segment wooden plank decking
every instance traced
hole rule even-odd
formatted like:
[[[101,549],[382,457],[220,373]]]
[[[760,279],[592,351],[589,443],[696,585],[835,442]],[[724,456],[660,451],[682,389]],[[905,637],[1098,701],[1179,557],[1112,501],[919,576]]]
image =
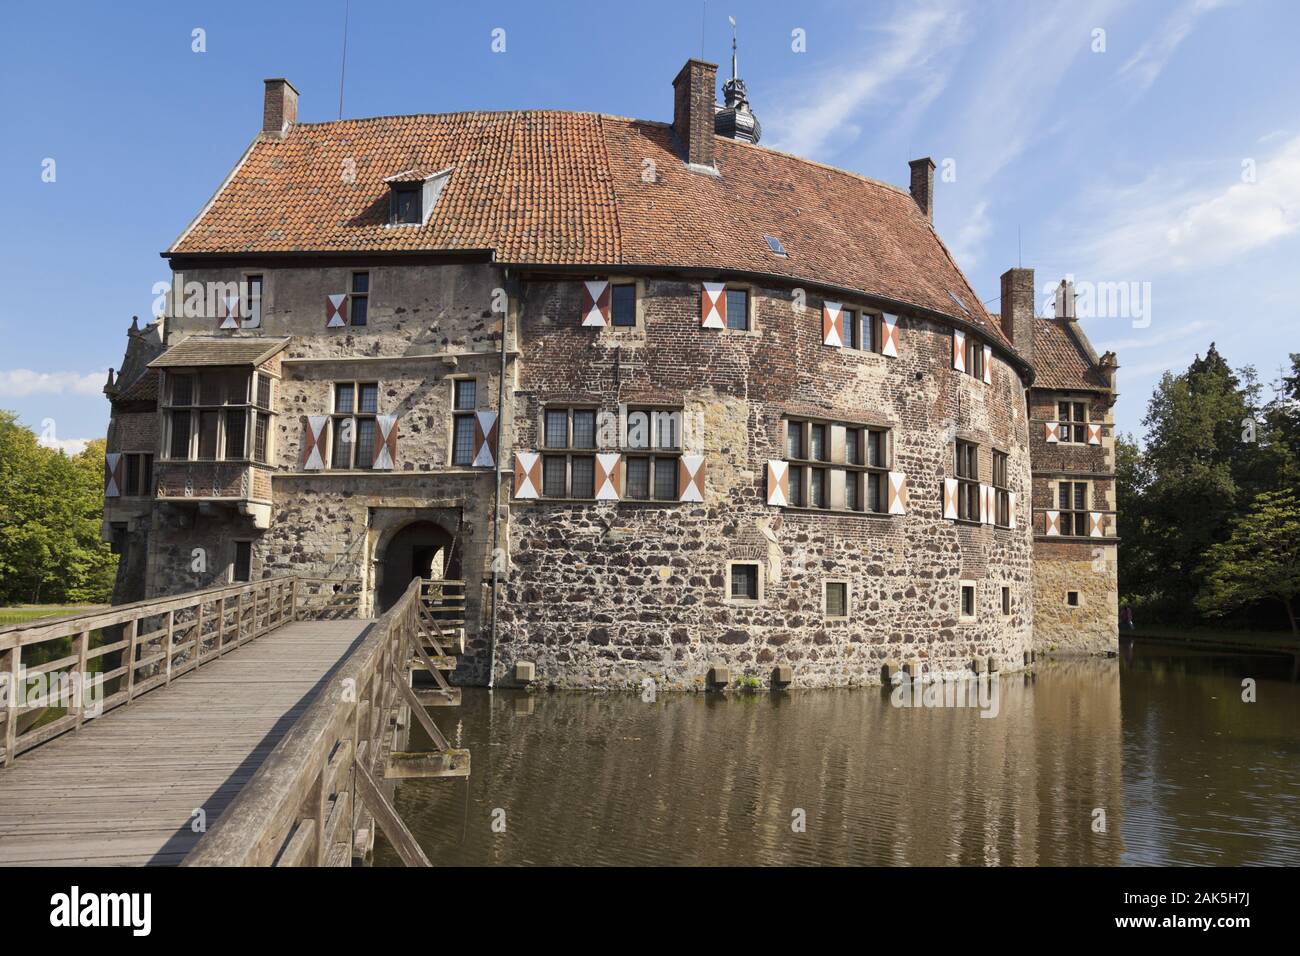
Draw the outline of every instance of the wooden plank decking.
[[[373,622],[364,620],[291,622],[171,683],[28,753],[0,774],[0,865],[170,865],[179,863],[202,835],[192,830],[195,810],[204,809],[209,829],[324,685],[329,675],[359,642]]]

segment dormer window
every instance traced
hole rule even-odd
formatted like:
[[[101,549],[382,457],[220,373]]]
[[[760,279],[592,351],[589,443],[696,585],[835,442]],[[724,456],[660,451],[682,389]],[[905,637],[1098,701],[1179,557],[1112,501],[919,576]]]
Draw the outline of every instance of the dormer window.
[[[418,184],[405,183],[393,185],[391,194],[392,204],[391,223],[396,224],[420,224],[423,220],[421,209],[421,190]]]
[[[415,167],[385,178],[390,190],[389,226],[427,225],[431,213],[452,170],[448,169],[429,173]]]

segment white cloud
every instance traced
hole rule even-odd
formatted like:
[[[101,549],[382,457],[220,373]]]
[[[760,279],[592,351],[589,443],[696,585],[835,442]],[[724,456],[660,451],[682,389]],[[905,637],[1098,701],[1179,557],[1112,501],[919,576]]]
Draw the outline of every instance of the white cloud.
[[[960,40],[964,12],[950,0],[934,0],[925,4],[901,6],[899,14],[882,30],[887,36],[882,44],[870,44],[871,55],[840,62],[810,91],[805,83],[774,105],[768,128],[776,132],[768,144],[772,148],[805,156],[817,156],[832,137],[856,136],[860,128],[851,119],[903,81],[920,91],[918,102],[923,106],[937,97],[945,85],[952,63],[945,53]]]
[[[0,370],[0,397],[26,397],[31,395],[68,393],[84,396],[101,395],[107,376],[106,372],[77,373],[73,372],[38,372],[28,369]]]
[[[1104,340],[1097,346],[1099,351],[1107,351],[1124,352],[1165,345],[1172,342],[1182,344],[1194,333],[1213,328],[1215,324],[1207,320],[1197,320],[1159,332],[1124,339]]]
[[[1285,143],[1276,154],[1257,163],[1253,182],[1242,182],[1237,168],[1226,171],[1223,163],[1180,172],[1160,170],[1139,183],[1093,195],[1086,205],[1103,211],[1094,228],[1078,242],[1074,257],[1083,272],[1085,265],[1095,276],[1135,278],[1214,265],[1236,259],[1300,232],[1300,135]],[[1216,181],[1207,181],[1206,169]],[[1075,220],[1089,218],[1087,211]]]
[[[1162,23],[1155,36],[1140,47],[1137,53],[1120,67],[1118,75],[1132,78],[1138,90],[1143,91],[1151,86],[1173,57],[1178,48],[1193,31],[1199,19],[1212,10],[1228,5],[1233,0],[1188,0]]]
[[[952,254],[965,269],[973,268],[980,258],[984,244],[992,232],[993,227],[988,212],[989,202],[983,199],[974,206],[951,246]]]
[[[91,439],[52,439],[40,438],[37,443],[43,447],[60,449],[70,456],[78,454],[84,450]]]

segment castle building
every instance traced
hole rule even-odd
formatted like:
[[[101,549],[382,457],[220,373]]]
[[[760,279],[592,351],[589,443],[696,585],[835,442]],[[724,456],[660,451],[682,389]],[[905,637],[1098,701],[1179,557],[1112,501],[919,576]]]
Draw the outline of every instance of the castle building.
[[[710,666],[808,687],[875,683],[895,668],[934,672],[1021,668],[1037,647],[1104,652],[1116,646],[1112,355],[1098,359],[1074,321],[1036,318],[1033,271],[1015,268],[1004,275],[1000,314],[988,313],[933,228],[934,163],[914,160],[908,190],[768,149],[735,68],[719,107],[715,65],[690,59],[675,79],[672,123],[560,111],[480,112],[297,123],[298,93],[286,79],[266,80],[262,128],[216,193],[165,253],[175,276],[162,319],[130,332],[121,371],[111,376],[104,532],[121,556],[115,602],[290,572],[360,583],[365,608],[380,614],[417,574],[465,581],[467,650],[458,680],[481,683],[531,661],[539,680],[563,686],[617,686],[656,677],[675,687],[698,686]]]

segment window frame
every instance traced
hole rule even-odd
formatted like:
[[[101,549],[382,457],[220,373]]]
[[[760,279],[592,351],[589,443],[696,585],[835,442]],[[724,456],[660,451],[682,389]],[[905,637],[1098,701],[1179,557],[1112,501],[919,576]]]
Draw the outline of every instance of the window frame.
[[[1011,590],[1010,586],[1005,584],[1001,586],[1000,597],[1000,605],[1001,615],[1005,617],[1011,616]]]
[[[888,426],[839,421],[799,415],[785,415],[782,420],[785,433],[782,445],[788,467],[787,480],[787,507],[813,511],[828,511],[843,514],[888,515],[888,474],[892,467],[893,449],[892,428]],[[832,472],[844,472],[844,502],[837,505],[832,492]],[[812,437],[817,427],[824,428],[823,457],[815,458]],[[824,484],[823,504],[814,504],[812,492],[816,474]],[[880,463],[872,464],[872,435],[879,435]],[[800,456],[791,456],[791,438],[797,430]],[[856,435],[857,461],[850,460],[850,435]],[[842,430],[844,439],[841,454],[835,440],[835,429]],[[869,507],[874,496],[877,507]]]
[[[373,462],[362,465],[357,465],[357,454],[362,420],[375,420],[379,414],[382,389],[379,380],[358,379],[354,380],[331,380],[331,411],[329,415],[330,438],[329,443],[330,471],[373,471]],[[348,455],[348,464],[341,466],[336,463],[340,444],[338,431],[340,423],[351,419],[353,439]],[[338,411],[339,386],[352,386],[352,411],[344,412]],[[375,386],[375,410],[371,412],[361,410],[362,388],[366,386]],[[377,429],[377,423],[371,427]]]
[[[158,453],[154,462],[225,463],[270,465],[273,457],[272,437],[274,432],[276,381],[278,377],[265,369],[241,365],[193,367],[166,371],[163,379],[159,409],[163,416]],[[232,457],[227,446],[230,418],[243,415],[243,452]],[[205,373],[223,376],[221,402],[204,402],[203,377]],[[213,456],[201,456],[203,437],[203,418],[204,414],[216,416]],[[176,421],[179,414],[187,415],[186,455],[175,455]],[[242,377],[244,385],[242,401],[231,400],[230,385],[236,374]],[[189,383],[189,403],[178,403],[175,399],[175,388],[182,379]],[[253,443],[259,423],[263,423],[264,446],[259,457]],[[261,382],[266,382],[267,400],[264,404],[259,401]]]
[[[1058,443],[1082,445],[1087,444],[1087,432],[1090,419],[1090,410],[1088,401],[1065,398],[1056,400],[1056,422],[1058,426]],[[1061,414],[1064,409],[1065,417]],[[1079,414],[1083,417],[1074,417]]]
[[[542,486],[539,490],[539,497],[548,500],[575,500],[590,501],[595,499],[595,457],[599,450],[599,425],[600,409],[596,403],[556,403],[544,405],[541,410],[541,425],[539,449],[542,459]],[[574,463],[578,458],[590,463],[592,482],[590,494],[576,494],[574,477]],[[574,445],[575,419],[579,413],[589,413],[593,416],[591,445]],[[565,418],[564,445],[551,445],[548,434],[548,422],[553,414],[563,414]],[[547,476],[548,462],[560,462],[563,471],[561,494],[550,494],[547,489]]]
[[[368,327],[369,309],[369,301],[373,291],[372,274],[370,270],[350,270],[348,282],[348,325],[355,327]],[[364,302],[365,306],[363,310],[365,314],[362,321],[358,322],[356,305],[358,298]],[[365,277],[366,290],[362,292],[356,292],[357,279],[361,276]]]
[[[639,281],[632,279],[615,279],[611,278],[609,282],[610,296],[610,318],[609,327],[619,329],[634,329],[641,326],[641,290]],[[615,289],[632,289],[631,322],[619,322],[615,306]]]
[[[984,344],[969,333],[965,337],[965,372],[981,381],[984,377]]]
[[[395,226],[423,225],[423,210],[422,206],[423,182],[418,180],[412,182],[390,183],[390,201],[389,224]],[[401,207],[399,196],[414,196],[414,203],[415,219],[404,219],[400,217],[399,212]]]
[[[757,606],[762,604],[764,597],[764,582],[763,563],[756,559],[735,559],[727,561],[724,584],[725,591],[724,603],[745,606]],[[749,566],[754,568],[755,586],[756,597],[738,597],[733,594],[733,569],[737,566]]]
[[[153,495],[154,453],[148,452],[123,452],[123,458],[125,462],[123,476],[123,487],[120,492],[122,497],[148,497]],[[133,482],[133,469],[135,472]]]
[[[685,451],[685,407],[661,405],[630,405],[625,408],[620,445],[621,460],[619,465],[623,470],[623,500],[638,502],[678,502],[682,491],[679,479],[680,460]],[[628,433],[632,415],[644,412],[648,417],[648,438],[645,447],[631,447]],[[647,496],[634,495],[629,465],[632,460],[647,462]],[[676,422],[675,446],[659,444],[660,431],[657,416],[666,415]],[[674,493],[667,497],[659,494],[659,477],[661,471],[671,479]]]
[[[954,477],[958,483],[957,520],[978,524],[981,523],[980,506],[980,445],[967,439],[957,438],[954,441]],[[968,449],[969,455],[963,455],[963,449]],[[973,474],[968,473],[973,469]]]
[[[830,622],[842,622],[850,620],[852,615],[851,603],[852,599],[850,583],[848,579],[836,577],[823,580],[822,595],[822,615],[824,620]],[[843,588],[844,595],[843,600],[843,613],[838,615],[831,614],[829,595],[832,587]]]
[[[994,516],[994,525],[1005,528],[1010,527],[1009,454],[994,448],[991,450],[992,470],[991,483],[995,491]]]
[[[251,583],[253,579],[253,538],[233,538],[232,543],[232,554],[229,569],[229,583]],[[240,579],[238,570],[240,547],[246,547],[248,560],[247,571],[247,577]]]
[[[855,305],[841,305],[841,320],[844,331],[843,348],[865,353],[882,354],[882,314],[869,308]]]
[[[979,601],[978,582],[970,579],[960,579],[959,584],[959,622],[969,622],[978,620]],[[969,614],[966,609],[966,596],[968,589],[971,595],[971,609]]]
[[[1058,512],[1058,526],[1061,536],[1072,537],[1087,537],[1090,506],[1092,495],[1091,482],[1084,480],[1059,480],[1054,483],[1053,496]],[[1069,508],[1061,506],[1061,496],[1064,489],[1068,489]],[[1083,502],[1081,507],[1075,506],[1076,496],[1079,489],[1083,491]],[[1068,523],[1071,530],[1067,533],[1065,529]]]
[[[450,410],[450,432],[448,438],[448,467],[471,467],[473,459],[473,436],[480,392],[478,376],[470,375],[454,375],[448,377],[450,393],[448,404]],[[457,439],[461,421],[467,422],[470,436],[470,445],[469,462],[457,462]],[[472,382],[474,386],[474,401],[471,408],[463,408],[460,404],[460,383]]]
[[[756,310],[755,304],[756,300],[754,287],[746,284],[738,283],[724,283],[723,296],[726,303],[726,318],[723,331],[741,334],[757,335]],[[741,328],[732,325],[733,319],[733,311],[730,295],[734,293],[744,293],[746,306],[744,311],[745,323]]]

